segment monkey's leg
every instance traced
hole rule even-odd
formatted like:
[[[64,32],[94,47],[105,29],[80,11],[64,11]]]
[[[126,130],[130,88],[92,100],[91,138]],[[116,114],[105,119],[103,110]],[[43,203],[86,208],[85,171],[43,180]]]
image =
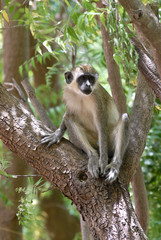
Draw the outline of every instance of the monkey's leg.
[[[115,150],[114,155],[112,161],[108,166],[107,164],[106,171],[109,169],[110,169],[109,173],[107,174],[106,179],[108,182],[112,182],[115,181],[119,174],[120,166],[121,166],[123,157],[128,144],[128,132],[129,122],[129,118],[127,113],[124,113],[122,116],[120,121],[116,129],[115,130],[115,141],[114,139]]]
[[[80,149],[81,149],[87,154],[88,158],[88,171],[91,175],[93,177],[98,178],[99,176],[99,157],[97,152],[90,144],[86,136],[86,133],[84,128],[74,121],[70,119],[66,119],[65,122],[65,124],[67,127],[68,132],[70,141],[76,146]]]

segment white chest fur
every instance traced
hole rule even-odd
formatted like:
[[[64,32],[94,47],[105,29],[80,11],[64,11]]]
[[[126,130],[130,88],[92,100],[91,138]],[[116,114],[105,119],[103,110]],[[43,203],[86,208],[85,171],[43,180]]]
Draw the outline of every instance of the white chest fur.
[[[95,108],[93,97],[92,95],[86,95],[81,93],[76,93],[72,90],[70,88],[66,87],[64,90],[64,96],[63,94],[64,101],[69,112],[71,113],[80,119],[82,124],[86,126],[90,126],[91,130],[96,131],[95,120],[94,112],[96,112],[94,108]]]

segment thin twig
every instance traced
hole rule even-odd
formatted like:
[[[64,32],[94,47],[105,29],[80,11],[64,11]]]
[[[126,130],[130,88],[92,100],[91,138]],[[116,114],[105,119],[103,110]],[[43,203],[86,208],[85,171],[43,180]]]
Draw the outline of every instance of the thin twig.
[[[45,110],[37,98],[35,92],[34,88],[31,86],[27,78],[25,78],[21,83],[29,98],[39,117],[42,122],[52,130],[55,130],[55,127],[48,116]]]
[[[73,43],[72,52],[72,68],[76,67],[75,66],[76,58],[77,51],[77,47],[75,43]]]
[[[16,25],[14,26],[4,27],[0,28],[0,30],[2,30],[14,28],[21,27],[25,27],[27,25]]]
[[[26,108],[29,112],[33,114],[32,110],[29,105],[25,95],[22,89],[19,84],[18,84],[14,78],[12,78],[12,84],[11,82],[7,82],[3,83],[7,86],[10,86],[10,88],[7,88],[7,91],[11,91],[15,89],[16,89],[20,97],[22,102],[24,103]]]
[[[13,91],[12,90],[16,89],[18,93],[23,101],[23,102],[27,102],[27,100],[20,86],[19,87],[19,83],[18,85],[14,78],[12,78],[12,82],[14,83],[8,82],[3,83],[7,86],[9,86],[11,87],[6,89],[9,91]]]
[[[13,174],[9,175],[13,177],[12,178],[26,177],[41,177],[43,176],[39,174],[25,175],[11,175]]]

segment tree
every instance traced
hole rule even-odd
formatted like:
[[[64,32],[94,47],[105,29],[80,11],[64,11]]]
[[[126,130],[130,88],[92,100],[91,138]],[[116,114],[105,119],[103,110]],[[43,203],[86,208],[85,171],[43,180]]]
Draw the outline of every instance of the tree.
[[[15,13],[19,11],[19,6],[16,6],[13,13],[10,16],[10,29],[6,20],[4,24],[3,39],[4,39],[3,44],[3,66],[4,82],[11,83],[13,79],[17,79],[17,83],[20,83],[21,77],[18,69],[21,64],[28,59],[28,30],[23,26],[17,26],[17,21],[13,17]],[[10,189],[9,193],[7,188],[2,191],[6,192],[12,201],[12,208],[7,208],[3,202],[0,202],[0,209],[1,215],[0,220],[0,224],[2,228],[0,232],[1,239],[10,239],[13,235],[17,240],[22,238],[21,233],[21,227],[18,223],[18,220],[16,216],[18,203],[18,197],[15,190],[18,186],[25,186],[26,182],[26,179],[15,179],[10,185]],[[28,166],[16,155],[12,153],[10,156],[10,160],[14,163],[8,170],[8,173],[26,174],[28,170]],[[20,97],[16,91],[11,92],[16,96]],[[5,1],[2,1],[3,10],[4,9]],[[4,154],[5,156],[7,150],[3,148]],[[17,1],[20,2],[22,1]]]
[[[150,126],[154,97],[153,93],[146,80],[155,80],[155,76],[159,73],[158,65],[159,63],[157,56],[153,56],[158,69],[158,73],[151,72],[150,78],[148,71],[150,67],[143,57],[146,56],[146,51],[141,50],[137,44],[141,68],[138,74],[138,80],[135,100],[131,115],[130,132],[129,130],[130,138],[129,144],[120,173],[119,178],[116,182],[111,185],[104,182],[104,179],[95,180],[90,177],[87,172],[87,157],[67,141],[63,139],[59,146],[54,145],[50,150],[46,147],[39,144],[41,137],[51,130],[45,127],[26,110],[24,105],[20,103],[6,92],[2,85],[0,88],[1,97],[0,114],[0,126],[1,138],[7,145],[11,149],[24,159],[42,175],[74,202],[78,210],[86,221],[93,236],[97,239],[147,239],[141,227],[133,209],[128,192],[128,185],[139,164],[139,160],[144,148],[148,131]],[[97,4],[99,10],[96,16],[97,20],[100,25],[103,41],[104,52],[109,74],[109,80],[111,84],[112,93],[120,113],[126,110],[125,99],[120,82],[120,76],[119,69],[113,57],[113,48],[112,39],[106,25],[106,12],[104,12],[104,6],[100,0]],[[136,13],[131,16],[137,27],[137,20],[141,17],[146,15],[147,11],[139,0],[137,5],[131,1],[124,3],[125,7],[130,14],[131,9],[136,9]],[[158,21],[151,10],[149,10],[151,18],[146,20],[150,24],[154,19],[158,27],[160,26]],[[77,36],[73,28],[68,27],[68,33],[77,41]],[[91,4],[87,1],[83,1],[84,7],[91,10]],[[144,30],[139,24],[139,31],[149,40]],[[141,16],[139,11],[137,11],[137,6],[141,6]],[[142,226],[146,231],[147,226],[143,221]],[[151,43],[152,47],[156,44]],[[145,66],[141,65],[142,61]],[[135,6],[131,6],[132,2]]]

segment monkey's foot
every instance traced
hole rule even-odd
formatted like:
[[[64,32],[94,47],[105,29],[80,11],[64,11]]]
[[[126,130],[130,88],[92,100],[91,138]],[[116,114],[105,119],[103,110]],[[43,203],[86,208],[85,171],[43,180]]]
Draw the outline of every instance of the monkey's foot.
[[[62,133],[60,129],[58,128],[54,133],[47,135],[44,136],[41,140],[41,144],[48,143],[47,147],[48,146],[49,148],[52,144],[56,143],[59,143],[62,137]]]
[[[106,175],[106,180],[105,181],[110,183],[114,182],[117,178],[119,174],[119,170],[116,166],[116,165],[112,163],[106,166],[106,172],[108,172]]]
[[[92,177],[97,178],[99,177],[99,167],[98,160],[98,156],[93,156],[89,158],[88,163],[88,172],[90,173]]]
[[[102,177],[107,175],[105,174],[107,173],[106,170],[106,168],[108,164],[108,158],[109,157],[105,156],[101,158],[100,157],[99,162],[100,174]]]

